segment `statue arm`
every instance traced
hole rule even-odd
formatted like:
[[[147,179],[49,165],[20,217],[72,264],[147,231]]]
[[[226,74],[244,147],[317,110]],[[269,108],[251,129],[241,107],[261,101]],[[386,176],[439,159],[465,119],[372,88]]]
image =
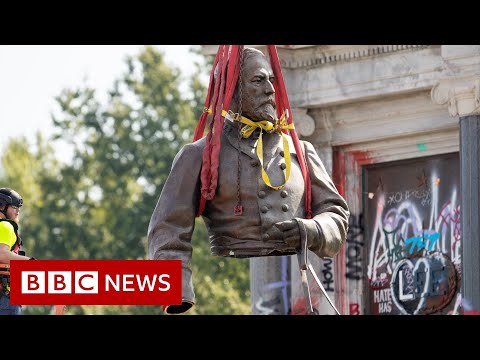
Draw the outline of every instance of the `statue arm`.
[[[168,313],[182,313],[190,309],[195,304],[195,296],[193,287],[191,266],[192,250],[191,238],[194,230],[196,214],[198,210],[200,187],[200,178],[202,147],[195,143],[185,145],[176,156],[173,162],[171,171],[165,183],[151,218],[148,229],[148,254],[150,259],[157,260],[163,260],[178,259],[182,260],[182,305],[169,305],[163,308]]]
[[[310,174],[312,193],[312,219],[295,219],[304,224],[307,234],[307,242],[309,249],[322,258],[327,257],[332,257],[338,253],[346,240],[348,229],[349,210],[346,201],[338,192],[316,151],[312,144],[304,141],[305,153]]]

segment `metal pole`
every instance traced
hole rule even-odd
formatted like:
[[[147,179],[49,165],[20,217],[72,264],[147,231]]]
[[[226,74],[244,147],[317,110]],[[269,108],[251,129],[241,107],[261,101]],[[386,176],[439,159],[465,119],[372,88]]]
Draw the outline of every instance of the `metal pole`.
[[[462,297],[464,301],[464,312],[471,311],[477,312],[480,311],[480,243],[479,239],[480,233],[479,208],[480,204],[480,185],[479,181],[480,171],[480,148],[479,143],[480,115],[460,116],[460,147],[461,191],[461,227],[462,249]]]

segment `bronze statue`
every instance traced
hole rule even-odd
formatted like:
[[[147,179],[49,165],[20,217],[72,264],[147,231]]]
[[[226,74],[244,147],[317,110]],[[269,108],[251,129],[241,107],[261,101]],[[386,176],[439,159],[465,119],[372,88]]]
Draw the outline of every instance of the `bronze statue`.
[[[277,115],[274,81],[274,72],[268,58],[256,48],[242,48],[239,76],[229,108],[222,111],[225,120],[220,138],[221,144],[218,160],[218,178],[214,197],[205,201],[202,215],[209,234],[212,255],[232,257],[252,257],[296,254],[299,250],[302,236],[306,239],[306,247],[321,258],[337,254],[346,239],[349,213],[348,206],[335,187],[312,144],[302,140],[298,148],[286,132],[294,128],[285,122],[288,111],[281,116]],[[151,218],[148,230],[149,259],[182,259],[182,305],[170,305],[165,307],[166,313],[182,313],[194,306],[195,298],[192,282],[191,263],[192,246],[191,238],[202,195],[201,186],[202,159],[207,139],[203,137],[195,142],[185,145],[175,157],[170,173]],[[297,155],[297,149],[303,150],[311,184],[311,219],[307,216],[304,204],[305,198],[305,181]],[[220,72],[219,64],[211,71]]]

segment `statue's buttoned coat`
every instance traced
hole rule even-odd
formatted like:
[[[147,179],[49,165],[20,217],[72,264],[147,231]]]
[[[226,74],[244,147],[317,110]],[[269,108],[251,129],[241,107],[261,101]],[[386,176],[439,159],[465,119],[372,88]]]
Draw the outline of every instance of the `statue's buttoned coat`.
[[[221,141],[217,188],[214,199],[207,202],[202,215],[208,231],[212,256],[248,257],[295,254],[295,249],[287,246],[275,224],[282,221],[296,219],[304,224],[308,235],[314,238],[312,242],[317,247],[309,248],[321,257],[334,256],[346,239],[349,211],[346,202],[338,192],[311,142],[301,141],[305,154],[311,179],[313,219],[305,220],[304,194],[304,182],[291,137],[287,135],[291,157],[291,170],[289,179],[282,189],[275,190],[267,186],[261,176],[261,165],[256,152],[259,130],[246,139],[238,139],[238,129],[229,120],[225,120]],[[207,141],[203,138],[195,142],[184,146],[177,155],[151,218],[148,230],[149,259],[182,259],[182,300],[190,304],[194,303],[191,267],[192,247],[191,240],[200,198],[200,178],[203,150]],[[282,138],[279,134],[263,132],[262,136],[263,144],[263,165],[272,185],[277,186],[285,182],[286,164]],[[238,188],[243,212],[239,217],[233,213],[238,200]],[[240,170],[240,181],[238,181],[238,170]]]

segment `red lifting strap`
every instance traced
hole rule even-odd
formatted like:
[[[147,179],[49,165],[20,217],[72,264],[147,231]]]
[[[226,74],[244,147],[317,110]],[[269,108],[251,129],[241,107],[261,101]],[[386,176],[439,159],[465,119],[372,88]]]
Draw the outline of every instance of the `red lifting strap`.
[[[274,82],[275,94],[277,105],[277,115],[279,118],[285,110],[288,110],[289,116],[287,122],[289,124],[293,123],[293,114],[291,110],[285,86],[283,75],[281,69],[277,52],[275,45],[269,45],[267,46],[270,57],[270,60],[275,79]],[[311,183],[308,166],[306,160],[305,155],[303,151],[297,134],[295,129],[291,129],[290,132],[294,145],[305,183],[305,204],[306,218],[309,219],[312,217],[311,206]]]
[[[210,105],[211,99],[213,95],[213,88],[211,85],[213,81],[214,77],[214,71],[212,71],[210,75],[209,86],[208,91],[204,105],[204,111],[201,115],[194,134],[193,142],[194,142],[202,138],[203,136],[208,116],[207,110]],[[218,52],[214,61],[213,68],[217,65],[220,52]]]
[[[202,157],[201,184],[201,195],[199,209],[197,216],[202,214],[207,200],[211,200],[215,195],[218,179],[219,156],[221,143],[220,141],[224,120],[222,113],[224,107],[228,109],[232,99],[238,77],[241,51],[239,45],[221,45],[218,50],[216,58],[211,72],[209,88],[204,110],[211,109],[212,113],[211,121],[209,127],[209,131],[206,137],[206,145]],[[195,134],[194,142],[197,136],[203,134],[208,113],[204,112],[200,118]],[[212,88],[214,89],[211,101]],[[214,74],[217,69],[216,77]]]
[[[211,120],[206,138],[206,144],[202,156],[201,185],[201,197],[197,217],[203,213],[206,201],[214,198],[218,181],[218,173],[220,146],[220,142],[224,121],[222,110],[228,111],[237,82],[240,70],[240,60],[243,55],[243,45],[220,45],[211,72],[208,90],[203,112],[197,125],[193,141],[199,140],[203,135],[209,114],[206,109],[211,109]],[[271,64],[275,79],[274,84],[277,109],[277,116],[281,116],[287,108],[289,113],[288,124],[293,123],[293,118],[275,45],[267,45]],[[290,132],[294,145],[305,183],[305,203],[306,217],[311,219],[311,182],[305,156],[296,132],[293,128]],[[215,69],[218,72],[215,77]]]

